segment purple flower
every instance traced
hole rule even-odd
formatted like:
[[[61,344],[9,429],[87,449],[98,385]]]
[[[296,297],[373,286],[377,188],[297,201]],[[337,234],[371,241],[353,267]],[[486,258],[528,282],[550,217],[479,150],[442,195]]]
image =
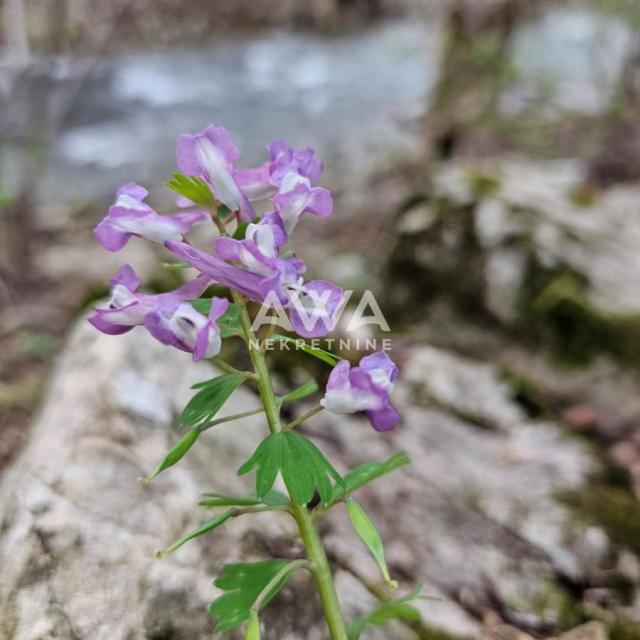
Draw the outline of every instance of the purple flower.
[[[280,247],[286,242],[287,236],[284,230],[282,222],[278,214],[267,212],[259,223],[248,224],[243,241],[224,236],[217,238],[215,244],[215,251],[222,259],[240,262],[253,272],[267,276],[273,274],[276,267],[275,262],[279,256]]]
[[[163,343],[191,353],[195,361],[216,355],[220,350],[221,345],[220,332],[215,320],[223,315],[229,304],[226,299],[213,298],[211,311],[209,318],[198,312],[186,301],[198,298],[211,282],[211,278],[203,275],[171,292],[155,295],[138,291],[140,280],[130,266],[125,265],[111,281],[112,289],[108,306],[104,308],[96,308],[89,320],[99,331],[112,335],[122,334],[139,325],[144,325],[155,338]]]
[[[305,283],[301,275],[305,269],[304,262],[295,258],[282,259],[276,255],[281,242],[277,224],[273,225],[268,218],[252,227],[248,238],[240,241],[227,238],[217,238],[216,249],[219,255],[210,255],[184,242],[167,242],[166,247],[213,280],[239,292],[257,302],[279,303],[287,310],[292,327],[300,335],[307,337],[321,337],[332,331],[343,299],[343,290],[328,281],[318,280]],[[227,259],[242,263],[247,269],[230,264]]]
[[[142,200],[149,194],[147,190],[139,185],[132,183],[124,186],[118,190],[115,202],[109,209],[107,215],[96,227],[94,233],[102,245],[110,251],[118,251],[124,247],[131,236],[137,236],[153,241],[163,243],[169,240],[182,240],[184,235],[195,225],[211,220],[205,212],[184,212],[169,216],[161,216]]]
[[[304,337],[312,338],[325,336],[334,330],[337,318],[337,314],[342,305],[344,292],[340,287],[326,280],[316,280],[305,283],[299,277],[297,283],[288,285],[289,302],[287,303],[289,319],[295,332]]]
[[[322,172],[322,165],[311,148],[295,150],[280,139],[273,141],[268,145],[270,160],[255,168],[243,169],[236,169],[233,174],[236,183],[244,194],[252,201],[265,200],[275,195],[287,175],[292,174],[307,178],[310,186],[317,182]]]
[[[400,420],[400,416],[391,404],[389,397],[398,374],[398,368],[385,352],[377,352],[361,359],[359,366],[352,368],[349,362],[345,360],[339,362],[331,372],[326,388],[326,394],[319,403],[331,412],[338,414],[347,414],[364,411],[374,429],[378,431],[386,431],[394,428]]]
[[[266,200],[276,193],[277,189],[271,182],[271,162],[266,162],[255,168],[236,169],[233,174],[236,183],[241,190],[250,201],[255,201]]]
[[[309,179],[300,174],[291,172],[285,175],[281,183],[278,193],[273,199],[274,206],[282,221],[285,231],[289,235],[298,222],[303,213],[307,212],[320,217],[327,217],[332,213],[333,203],[330,191],[321,187],[312,187]]]
[[[204,131],[197,135],[185,134],[180,137],[177,147],[177,162],[180,169],[184,174],[199,177],[207,181],[210,185],[217,199],[232,211],[241,211],[247,220],[251,220],[255,217],[255,213],[247,197],[241,189],[235,178],[234,163],[238,160],[240,153],[226,129],[209,125]]]
[[[314,151],[309,148],[298,150],[294,149],[278,138],[269,144],[269,149],[271,161],[270,166],[270,180],[273,185],[277,187],[281,185],[283,179],[290,173],[295,173],[307,178],[311,184],[315,184],[319,179],[323,169],[323,165],[317,158]]]

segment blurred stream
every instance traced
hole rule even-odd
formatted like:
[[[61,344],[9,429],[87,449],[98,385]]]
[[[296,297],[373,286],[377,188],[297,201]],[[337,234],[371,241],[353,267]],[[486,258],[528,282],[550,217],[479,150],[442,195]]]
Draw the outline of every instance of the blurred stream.
[[[156,188],[174,169],[175,141],[182,132],[200,130],[211,121],[228,127],[243,152],[242,164],[250,165],[264,158],[264,141],[281,136],[294,145],[315,146],[329,169],[325,182],[336,189],[361,184],[360,180],[398,155],[421,153],[420,119],[436,80],[441,32],[438,24],[406,20],[382,24],[369,30],[329,38],[306,34],[282,32],[228,39],[200,49],[146,51],[98,58],[74,97],[51,153],[39,197],[44,204],[72,204],[109,196],[120,182],[135,180]],[[607,103],[632,42],[633,30],[619,19],[582,7],[555,7],[522,29],[514,41],[514,80],[500,107],[510,116],[543,99],[548,109],[591,114],[601,111]],[[88,61],[61,62],[53,92],[66,92]]]

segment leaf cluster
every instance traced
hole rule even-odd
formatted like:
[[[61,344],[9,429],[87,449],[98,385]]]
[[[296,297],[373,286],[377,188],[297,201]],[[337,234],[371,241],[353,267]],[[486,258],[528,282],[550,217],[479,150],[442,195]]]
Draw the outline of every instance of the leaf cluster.
[[[311,441],[297,433],[284,431],[272,434],[261,443],[250,458],[238,469],[238,475],[243,475],[254,469],[256,470],[256,496],[261,499],[271,490],[279,472],[292,499],[298,504],[304,505],[310,502],[317,491],[323,504],[327,504],[333,495],[332,478],[338,485],[343,483],[342,478],[318,448]]]
[[[197,206],[207,210],[212,209],[216,204],[216,200],[207,182],[201,178],[193,176],[186,176],[179,173],[174,173],[171,179],[165,183],[168,188],[192,202]]]

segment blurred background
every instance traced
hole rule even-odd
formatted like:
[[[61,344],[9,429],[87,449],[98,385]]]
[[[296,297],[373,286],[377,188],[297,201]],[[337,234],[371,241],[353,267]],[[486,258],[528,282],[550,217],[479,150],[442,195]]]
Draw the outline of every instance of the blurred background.
[[[404,446],[415,461],[412,469],[363,497],[388,541],[389,565],[405,586],[417,583],[441,601],[421,603],[422,620],[370,632],[370,638],[573,638],[640,639],[640,294],[640,4],[635,0],[221,0],[3,0],[0,41],[0,479],[5,505],[0,522],[0,558],[13,557],[17,540],[31,551],[0,580],[1,638],[201,638],[210,624],[200,609],[181,620],[186,588],[173,583],[169,599],[133,540],[127,563],[149,589],[137,590],[139,615],[134,622],[74,600],[93,551],[45,542],[64,530],[86,539],[75,505],[110,486],[133,514],[149,497],[124,482],[129,453],[106,464],[101,483],[79,471],[88,461],[76,448],[89,415],[126,449],[155,422],[158,451],[167,445],[173,418],[144,377],[143,362],[159,389],[188,361],[128,340],[126,349],[84,327],[83,315],[92,302],[106,296],[108,280],[125,261],[134,265],[150,291],[172,289],[180,275],[162,267],[162,250],[134,241],[119,255],[103,251],[91,234],[121,184],[134,181],[147,186],[156,209],[170,213],[174,198],[164,183],[174,169],[177,137],[213,122],[230,130],[248,167],[265,159],[267,141],[280,136],[294,146],[314,146],[326,167],[321,183],[335,193],[334,215],[327,221],[305,219],[295,245],[314,273],[356,290],[373,289],[393,329],[393,349],[405,379],[398,393],[406,423],[395,433],[375,440],[356,419],[351,430],[317,421],[308,430],[345,468]],[[339,517],[326,526],[345,607],[358,615],[371,599],[390,597],[347,546]],[[323,638],[316,609],[298,611],[292,599],[272,607],[298,620],[297,636],[283,628],[267,638]],[[25,475],[43,464],[60,483],[42,506],[21,496]],[[279,555],[285,534],[234,529],[229,539]],[[167,507],[166,536],[195,520],[193,501],[179,518]],[[231,549],[222,545],[182,564],[206,557],[209,578]],[[116,371],[136,371],[109,395]],[[101,558],[103,578],[123,563]],[[107,527],[104,514],[91,512],[95,528]],[[33,517],[50,512],[59,516],[36,526]],[[65,557],[80,563],[60,577]],[[122,440],[123,421],[139,435]],[[298,365],[284,362],[283,379]],[[118,598],[115,577],[108,598]],[[141,448],[139,464],[152,464]],[[205,580],[203,599],[213,592]]]

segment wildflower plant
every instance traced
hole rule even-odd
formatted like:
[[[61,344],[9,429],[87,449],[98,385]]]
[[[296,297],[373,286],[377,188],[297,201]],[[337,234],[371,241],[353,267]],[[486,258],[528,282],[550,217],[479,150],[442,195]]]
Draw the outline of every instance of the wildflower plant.
[[[332,639],[356,640],[368,624],[380,625],[395,617],[414,619],[419,614],[409,602],[418,596],[419,589],[395,600],[384,601],[376,610],[347,624],[343,618],[330,566],[316,523],[337,505],[345,505],[353,528],[377,564],[388,587],[396,588],[387,568],[382,541],[373,522],[352,494],[365,485],[409,462],[403,451],[384,461],[365,463],[341,476],[316,445],[296,428],[322,410],[338,414],[364,412],[375,430],[384,431],[394,428],[401,418],[389,400],[399,370],[384,351],[367,355],[356,366],[295,337],[304,353],[332,367],[323,397],[318,406],[286,425],[281,414],[282,405],[307,399],[319,390],[314,379],[283,395],[276,396],[265,351],[252,327],[251,302],[262,303],[273,295],[286,309],[293,331],[303,338],[323,337],[332,331],[344,297],[340,287],[325,280],[304,280],[305,264],[285,247],[304,213],[327,218],[333,207],[330,191],[316,185],[323,168],[312,149],[295,150],[278,139],[269,145],[269,159],[257,168],[236,169],[239,152],[225,128],[210,126],[198,135],[182,135],[177,150],[178,172],[165,184],[177,194],[178,214],[160,215],[145,202],[147,191],[137,184],[123,185],[104,219],[96,226],[95,235],[107,250],[118,251],[134,236],[162,244],[180,260],[170,266],[180,269],[194,266],[199,275],[173,291],[156,295],[139,290],[140,280],[130,266],[124,266],[111,281],[111,296],[107,304],[96,308],[89,321],[103,333],[117,335],[141,325],[159,342],[192,354],[193,360],[211,359],[222,373],[193,386],[195,393],[179,417],[183,435],[145,480],[146,484],[182,459],[207,430],[221,423],[263,413],[266,437],[238,470],[239,475],[255,473],[255,490],[248,496],[203,493],[199,505],[216,511],[213,517],[157,553],[161,557],[223,525],[230,518],[268,511],[284,512],[294,519],[306,551],[305,559],[270,558],[259,562],[226,564],[214,584],[224,593],[210,604],[209,613],[216,618],[215,631],[226,632],[245,624],[247,640],[261,638],[260,612],[279,592],[293,573],[303,569],[313,573]],[[243,384],[256,386],[262,407],[221,418],[215,416],[231,395]],[[223,338],[244,341],[253,367],[251,371],[241,371],[219,357]],[[194,225],[209,225],[218,232],[212,252],[203,251],[184,239]],[[205,297],[211,284],[224,285],[230,297]],[[284,492],[273,488],[279,475]],[[286,343],[292,336],[274,336]]]

